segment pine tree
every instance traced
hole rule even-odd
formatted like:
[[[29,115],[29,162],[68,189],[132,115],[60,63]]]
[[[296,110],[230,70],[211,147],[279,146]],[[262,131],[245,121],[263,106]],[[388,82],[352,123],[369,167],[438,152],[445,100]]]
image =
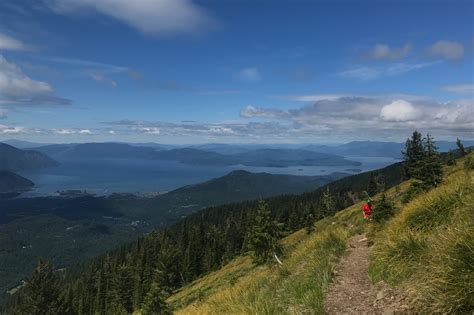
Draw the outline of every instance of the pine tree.
[[[41,314],[59,314],[59,309],[60,289],[58,276],[54,272],[53,266],[43,260],[39,260],[38,264],[31,277],[19,294],[17,306],[12,313],[20,315]]]
[[[367,189],[367,192],[369,196],[374,196],[378,191],[378,185],[375,176],[372,174],[371,173]]]
[[[396,209],[394,204],[387,196],[385,192],[383,192],[381,196],[380,200],[376,201],[374,207],[373,213],[372,216],[373,220],[377,222],[381,222],[393,216],[395,212]]]
[[[304,220],[304,223],[307,234],[311,234],[314,230],[314,225],[315,221],[312,207],[306,207],[304,210],[303,216]]]
[[[461,154],[461,156],[463,156],[467,155],[467,152],[465,148],[460,139],[461,138],[457,138],[456,143],[457,146]]]
[[[329,187],[328,188],[327,186],[326,191],[324,191],[322,195],[320,207],[321,209],[321,216],[322,218],[327,216],[333,214],[335,210],[335,204],[333,196],[331,194]]]
[[[422,135],[416,129],[412,135],[411,139],[407,139],[405,146],[405,150],[402,153],[404,157],[404,170],[406,178],[411,178],[416,177],[419,173],[420,164],[424,157],[424,148]]]
[[[443,177],[443,168],[441,159],[433,137],[428,133],[424,145],[424,156],[420,171],[416,178],[421,180],[426,187],[434,187],[438,186],[441,182]]]
[[[142,308],[142,314],[147,315],[156,315],[171,314],[171,313],[165,301],[166,293],[160,285],[160,283],[164,276],[162,270],[156,269],[153,276],[153,280],[149,290],[144,300]]]
[[[279,242],[281,235],[281,225],[276,220],[272,219],[270,211],[266,202],[262,200],[259,203],[257,212],[254,219],[254,222],[250,230],[247,241],[249,248],[253,253],[254,262],[258,264],[264,263],[270,260],[273,253],[279,253],[281,249]]]

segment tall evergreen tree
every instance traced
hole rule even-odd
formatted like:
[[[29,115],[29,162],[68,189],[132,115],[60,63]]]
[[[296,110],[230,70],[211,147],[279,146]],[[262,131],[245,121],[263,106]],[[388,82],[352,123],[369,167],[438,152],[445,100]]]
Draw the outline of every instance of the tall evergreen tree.
[[[60,305],[59,304],[60,293],[59,278],[55,273],[52,265],[41,260],[40,259],[37,266],[34,270],[32,276],[28,279],[26,284],[19,294],[17,306],[12,313],[18,315],[45,314],[58,314]]]
[[[314,226],[315,220],[314,213],[312,205],[311,207],[306,207],[303,213],[304,223],[307,234],[311,234],[314,230]]]
[[[419,173],[420,164],[424,157],[424,151],[423,138],[421,134],[416,129],[413,133],[411,138],[407,139],[405,146],[405,150],[402,153],[404,157],[404,170],[406,178],[411,178],[416,177]]]
[[[367,192],[369,196],[374,196],[378,191],[378,185],[375,176],[372,174],[371,173],[367,189]]]
[[[248,244],[249,248],[253,253],[254,261],[258,264],[264,263],[270,260],[273,253],[278,253],[281,249],[279,242],[281,235],[281,224],[272,218],[268,205],[264,200],[260,200],[259,203],[257,212],[255,216],[253,225],[250,230],[248,237]]]
[[[324,192],[323,190],[322,197],[320,203],[321,214],[320,212],[321,218],[322,218],[334,213],[335,209],[335,203],[334,198],[331,193],[329,186],[328,186]]]
[[[165,290],[161,286],[162,281],[165,276],[161,270],[156,269],[153,276],[153,280],[149,290],[144,300],[142,308],[142,313],[145,315],[158,315],[171,314],[171,313],[165,301],[167,294]]]
[[[380,199],[375,202],[372,218],[377,222],[381,222],[393,216],[396,210],[395,205],[388,197],[385,192],[383,192]]]
[[[428,133],[424,145],[424,157],[420,168],[416,178],[422,181],[425,186],[430,187],[437,187],[442,180],[443,176],[443,168],[441,159],[433,137]]]

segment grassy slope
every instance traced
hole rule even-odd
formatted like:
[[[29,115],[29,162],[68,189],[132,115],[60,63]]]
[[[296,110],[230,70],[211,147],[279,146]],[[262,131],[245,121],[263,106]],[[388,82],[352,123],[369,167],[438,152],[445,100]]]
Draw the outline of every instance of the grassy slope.
[[[415,305],[428,310],[460,310],[459,305],[467,306],[472,295],[473,246],[472,242],[473,186],[473,172],[464,172],[461,161],[458,166],[447,169],[446,181],[438,188],[415,199],[407,205],[402,206],[399,199],[410,183],[405,182],[387,192],[395,201],[399,209],[394,218],[383,224],[367,224],[363,222],[360,210],[361,204],[357,204],[340,212],[333,217],[317,222],[314,234],[308,235],[302,230],[288,236],[282,241],[285,249],[282,267],[276,265],[254,266],[248,256],[238,257],[223,268],[204,277],[179,290],[167,300],[177,314],[284,314],[323,313],[324,295],[330,283],[333,270],[339,258],[345,251],[345,243],[350,236],[365,230],[371,233],[375,243],[371,264],[370,274],[375,281],[384,280],[392,284],[401,286],[413,294]],[[416,251],[417,246],[405,245],[421,238],[424,234],[422,250]],[[442,293],[446,296],[434,304],[431,296]],[[451,303],[448,294],[454,294],[457,302]],[[403,253],[397,257],[396,251]],[[433,273],[439,275],[433,279]],[[409,254],[402,250],[409,249]],[[459,307],[448,306],[455,304]]]
[[[467,171],[463,168],[466,158],[456,166],[448,169],[444,184],[414,199],[394,218],[376,232],[373,238],[375,245],[372,251],[369,273],[374,281],[382,280],[405,289],[412,296],[414,305],[421,313],[469,313],[474,311],[474,170]]]

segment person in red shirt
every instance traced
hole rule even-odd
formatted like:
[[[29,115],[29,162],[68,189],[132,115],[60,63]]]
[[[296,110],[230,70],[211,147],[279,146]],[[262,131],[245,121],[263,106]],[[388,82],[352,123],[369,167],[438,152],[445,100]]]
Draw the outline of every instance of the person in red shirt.
[[[370,220],[371,219],[372,211],[372,200],[369,198],[368,197],[367,203],[364,204],[362,208],[362,209],[364,213],[364,219]]]

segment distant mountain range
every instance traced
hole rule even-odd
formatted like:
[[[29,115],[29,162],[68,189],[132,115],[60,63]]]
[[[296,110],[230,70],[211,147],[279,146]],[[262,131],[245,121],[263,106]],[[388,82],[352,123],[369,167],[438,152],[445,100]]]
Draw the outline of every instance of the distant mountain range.
[[[356,166],[361,164],[359,162],[347,160],[343,157],[338,155],[307,150],[299,149],[265,148],[249,150],[239,149],[229,149],[227,154],[224,154],[190,147],[165,150],[158,148],[131,145],[120,143],[86,143],[84,144],[60,144],[50,145],[34,148],[36,150],[59,160],[76,159],[127,158],[173,161],[194,165],[235,165],[258,166],[272,167],[305,166]]]
[[[59,160],[64,159],[70,159],[125,158],[153,159],[162,160],[173,160],[188,164],[221,165],[231,165],[240,164],[250,166],[282,166],[305,165],[357,165],[352,161],[343,160],[343,157],[353,156],[358,157],[378,157],[401,158],[401,152],[404,148],[404,143],[372,141],[357,141],[336,145],[324,145],[314,144],[310,145],[296,144],[223,144],[215,143],[183,146],[152,143],[109,143],[55,144],[47,145],[17,140],[7,140],[3,142],[17,147],[33,149]],[[448,151],[456,148],[456,142],[438,141],[437,145],[440,151]],[[467,140],[463,142],[466,147],[474,146],[474,141]]]
[[[27,170],[36,169],[55,166],[59,163],[44,154],[39,152],[31,150],[21,150],[14,147],[8,144],[0,143],[0,170],[5,170],[14,172],[23,170]]]

